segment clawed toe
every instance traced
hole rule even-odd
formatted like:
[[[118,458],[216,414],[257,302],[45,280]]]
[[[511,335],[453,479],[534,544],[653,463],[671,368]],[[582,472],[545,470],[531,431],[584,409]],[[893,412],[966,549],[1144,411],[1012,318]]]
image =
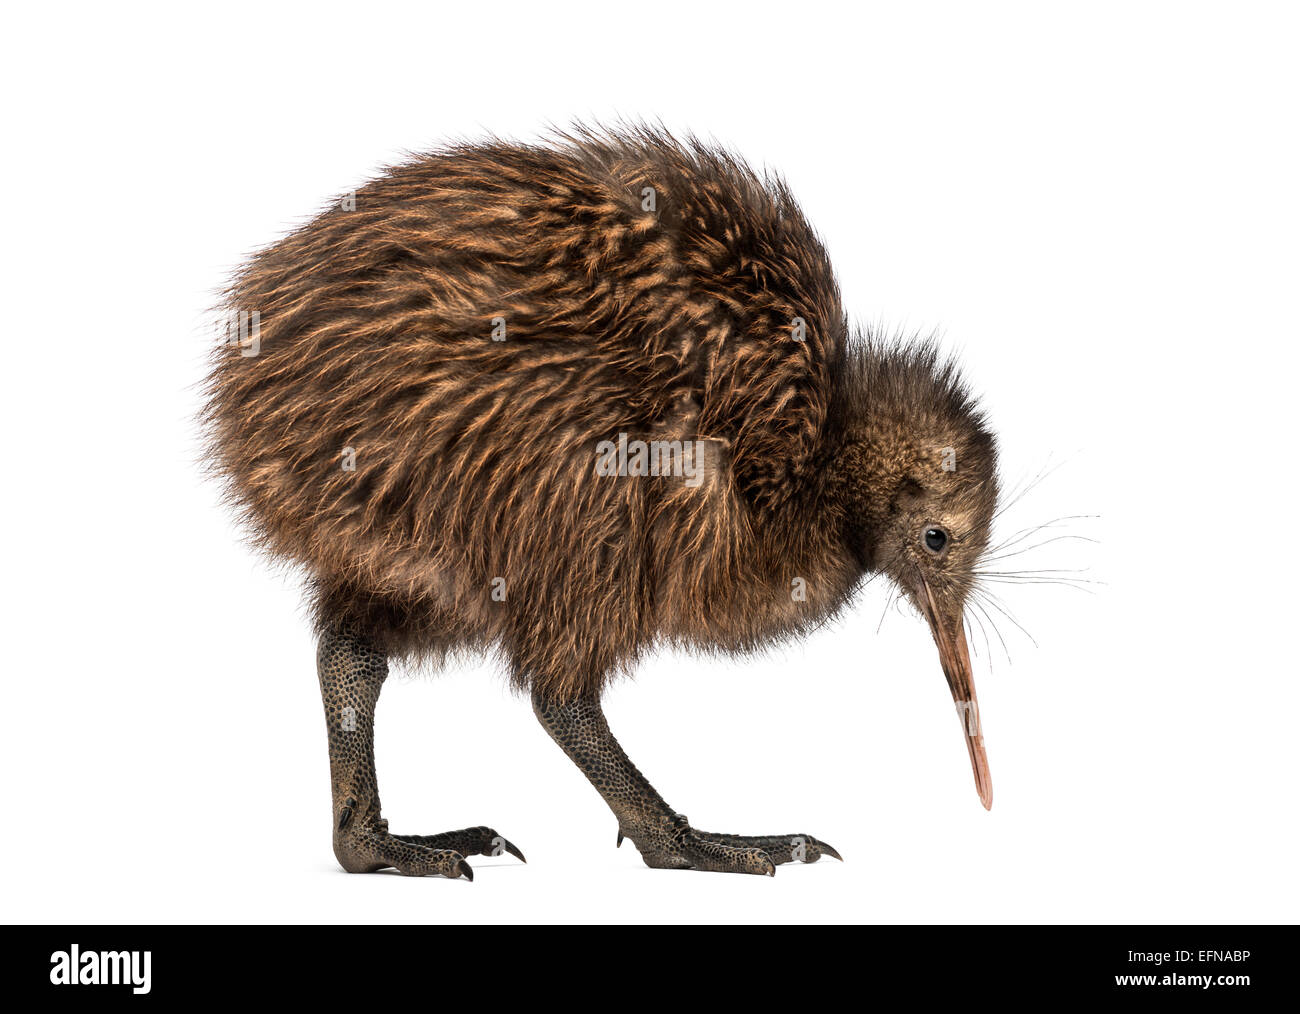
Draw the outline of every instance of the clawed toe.
[[[400,841],[443,849],[452,849],[464,855],[480,855],[494,857],[507,853],[526,863],[526,858],[518,847],[488,826],[479,826],[456,831],[445,832],[434,835],[394,835]]]
[[[698,832],[718,842],[742,848],[762,848],[778,865],[790,862],[815,863],[825,854],[843,862],[838,850],[810,835],[802,834],[779,836],[752,836],[721,834],[709,835],[703,832]]]
[[[408,854],[402,861],[394,861],[392,865],[401,875],[415,877],[439,875],[452,879],[464,878],[472,882],[474,878],[472,870],[464,858],[454,851],[427,849]]]

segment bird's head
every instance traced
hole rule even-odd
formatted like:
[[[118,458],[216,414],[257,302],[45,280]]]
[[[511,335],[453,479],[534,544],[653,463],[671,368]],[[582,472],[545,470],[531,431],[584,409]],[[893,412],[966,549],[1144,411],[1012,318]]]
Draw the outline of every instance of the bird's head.
[[[848,372],[852,388],[838,469],[849,536],[870,572],[886,574],[929,625],[944,673],[962,721],[979,796],[986,809],[993,803],[991,778],[983,744],[964,619],[982,555],[987,551],[998,495],[995,441],[952,364],[941,359],[932,347],[869,346]]]

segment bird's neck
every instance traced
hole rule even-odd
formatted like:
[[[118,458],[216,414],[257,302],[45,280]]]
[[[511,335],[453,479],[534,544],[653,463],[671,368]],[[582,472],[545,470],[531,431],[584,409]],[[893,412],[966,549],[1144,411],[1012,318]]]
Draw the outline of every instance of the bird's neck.
[[[857,560],[864,572],[873,569],[877,533],[883,530],[894,511],[900,494],[904,492],[918,468],[924,451],[906,432],[856,427],[846,431],[827,450],[819,482],[817,511],[847,553]]]

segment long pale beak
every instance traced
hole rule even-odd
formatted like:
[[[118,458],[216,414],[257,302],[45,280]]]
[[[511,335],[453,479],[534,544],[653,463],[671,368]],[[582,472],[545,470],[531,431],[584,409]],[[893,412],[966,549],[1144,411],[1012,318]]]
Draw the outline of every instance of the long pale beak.
[[[985,809],[992,809],[992,785],[990,769],[984,746],[970,658],[963,619],[960,613],[953,619],[945,619],[940,612],[928,585],[922,580],[922,595],[923,611],[929,624],[940,655],[941,664],[963,727],[978,794]]]

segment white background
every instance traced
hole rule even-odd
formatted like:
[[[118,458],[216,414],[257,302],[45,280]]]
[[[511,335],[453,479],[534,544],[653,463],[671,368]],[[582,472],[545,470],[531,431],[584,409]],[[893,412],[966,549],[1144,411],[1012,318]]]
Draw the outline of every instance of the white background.
[[[203,12],[171,4],[119,13],[100,5],[10,11],[5,28],[4,387],[3,914],[14,921],[1169,921],[1293,921],[1298,917],[1294,491],[1297,239],[1296,23],[1281,5],[1019,5],[707,4],[222,5]],[[487,664],[388,682],[378,713],[378,759],[385,810],[396,831],[427,833],[486,821],[524,848],[530,862],[477,858],[475,883],[342,874],[332,858],[325,730],[297,579],[254,558],[198,473],[193,412],[212,333],[202,312],[239,259],[404,152],[489,132],[534,139],[551,123],[624,116],[699,132],[785,174],[826,241],[858,321],[942,335],[986,397],[1010,483],[1060,465],[1007,515],[1007,532],[1065,515],[1093,515],[1062,530],[1098,540],[1058,542],[1020,560],[1025,567],[1088,568],[1091,593],[1055,586],[1008,587],[1003,599],[1038,647],[1003,619],[1008,653],[977,638],[977,677],[997,797],[989,814],[977,802],[958,725],[928,632],[871,586],[837,624],[771,655],[728,663],[662,655],[607,697],[607,712],[627,751],[673,805],[705,829],[751,833],[809,832],[835,844],[848,861],[781,867],[775,879],[647,870],[592,789]]]

